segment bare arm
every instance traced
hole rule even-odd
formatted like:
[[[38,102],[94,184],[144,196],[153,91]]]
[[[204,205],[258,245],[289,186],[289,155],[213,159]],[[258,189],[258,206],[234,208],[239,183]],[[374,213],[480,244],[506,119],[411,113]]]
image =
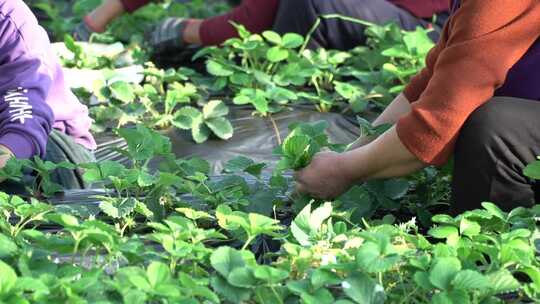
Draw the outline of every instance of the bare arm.
[[[404,146],[398,136],[394,126],[372,142],[364,146],[354,150],[346,152],[341,155],[344,174],[348,176],[352,180],[356,182],[360,182],[373,179],[388,178],[403,176],[414,172],[426,166],[427,165],[422,162]]]
[[[395,124],[399,119],[401,117],[407,114],[411,111],[411,107],[410,103],[407,99],[403,93],[400,93],[388,106],[374,121],[372,125],[376,127],[385,124]],[[365,145],[373,141],[376,138],[367,136],[365,137],[360,137],[351,145],[350,150],[356,149]]]
[[[401,143],[394,126],[374,141],[362,147],[341,154],[333,152],[323,152],[316,154],[309,166],[296,173],[297,187],[300,192],[305,192],[322,199],[334,199],[346,191],[354,184],[374,179],[387,178],[402,176],[416,171],[426,166]]]
[[[125,12],[124,6],[120,0],[106,0],[99,6],[95,9],[87,16],[85,21],[89,27],[93,30],[97,32],[104,32],[109,23]]]

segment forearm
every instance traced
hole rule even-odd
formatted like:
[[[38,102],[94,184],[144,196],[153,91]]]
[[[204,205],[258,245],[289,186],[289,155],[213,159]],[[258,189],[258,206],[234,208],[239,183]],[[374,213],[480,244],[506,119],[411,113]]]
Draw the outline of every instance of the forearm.
[[[398,177],[410,174],[426,166],[401,143],[394,126],[393,127],[371,143],[357,149],[342,154],[342,169],[349,178],[357,182],[361,182],[374,179]]]
[[[205,21],[201,26],[200,33],[200,38],[204,46],[215,45],[219,45],[228,39],[238,36],[237,31],[232,25],[231,22],[243,25],[246,29],[252,33],[261,33],[265,30],[271,29],[279,4],[279,0],[244,0],[241,4],[225,14],[208,18]]]
[[[200,44],[202,43],[200,33],[200,27],[204,20],[200,19],[191,19],[187,21],[187,24],[182,35],[185,43],[192,44]]]
[[[403,116],[407,114],[411,111],[411,107],[410,102],[403,93],[402,93],[397,96],[383,112],[377,117],[372,124],[374,126],[379,126],[385,124],[394,124]]]
[[[396,97],[378,117],[374,120],[372,124],[374,127],[379,126],[385,124],[394,124],[403,116],[407,114],[411,111],[411,107],[410,103],[407,99],[403,93],[401,93]],[[366,145],[373,141],[376,138],[373,136],[363,136],[359,138],[351,145],[350,150],[353,150]]]
[[[106,0],[99,6],[90,13],[85,19],[88,26],[94,31],[98,32],[102,32],[107,28],[108,24],[121,15],[125,12],[124,6],[120,0]]]

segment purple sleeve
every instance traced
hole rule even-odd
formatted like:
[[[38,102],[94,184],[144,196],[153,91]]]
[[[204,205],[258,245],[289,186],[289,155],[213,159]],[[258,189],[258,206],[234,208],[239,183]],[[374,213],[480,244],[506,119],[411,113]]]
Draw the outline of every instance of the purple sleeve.
[[[153,1],[151,0],[121,0],[122,4],[123,4],[124,8],[127,12],[131,13],[135,11],[141,7],[146,5],[151,2]]]
[[[31,14],[25,10],[16,10],[16,14],[7,14],[0,4],[0,144],[5,146],[11,150],[17,158],[29,158],[35,155],[44,156],[49,133],[54,120],[53,112],[46,102],[52,83],[52,78],[53,69],[47,65],[45,53],[49,48],[48,39]]]

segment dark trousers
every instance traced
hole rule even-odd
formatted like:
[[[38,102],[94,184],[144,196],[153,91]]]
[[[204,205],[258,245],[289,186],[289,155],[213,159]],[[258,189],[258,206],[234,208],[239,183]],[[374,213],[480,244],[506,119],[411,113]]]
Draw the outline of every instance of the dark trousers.
[[[397,22],[404,30],[413,30],[419,26],[428,26],[428,21],[419,18],[385,0],[284,0],[280,2],[274,25],[273,30],[281,34],[292,32],[305,36],[310,30],[321,15],[337,14],[381,25],[391,22]],[[321,23],[314,31],[308,44],[308,48],[315,49],[320,47],[329,49],[348,50],[365,43],[366,39],[364,34],[365,26],[357,23],[336,18],[327,19],[321,17]],[[445,13],[439,16],[437,24],[443,24],[449,14]],[[432,38],[435,42],[438,38],[438,32],[434,30]],[[441,29],[436,24],[435,29]]]
[[[540,196],[540,184],[524,176],[523,171],[527,164],[533,162],[540,153],[540,102],[508,97],[495,97],[472,113],[460,131],[455,147],[454,160],[452,213],[456,214],[468,210],[480,208],[482,202],[487,201],[495,203],[502,209],[508,211],[519,206],[529,207],[533,206]]]
[[[54,129],[49,135],[46,151],[45,161],[49,161],[54,163],[67,162],[77,165],[87,163],[97,162],[93,153],[81,145],[76,143],[73,138]],[[88,189],[93,186],[84,181],[83,176],[84,172],[82,168],[74,169],[57,169],[49,173],[52,181],[62,186],[64,190],[77,189]],[[22,195],[26,194],[25,186],[31,186],[35,181],[35,173],[27,170],[21,183],[12,181],[5,181],[0,184],[0,192]]]

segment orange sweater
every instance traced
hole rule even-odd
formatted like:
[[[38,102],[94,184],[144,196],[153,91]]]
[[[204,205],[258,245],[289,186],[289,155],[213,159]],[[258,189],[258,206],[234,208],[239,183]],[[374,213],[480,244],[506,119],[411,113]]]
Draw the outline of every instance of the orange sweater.
[[[426,68],[413,78],[403,93],[412,104],[412,112],[400,119],[397,124],[397,133],[403,144],[422,161],[429,164],[440,165],[444,164],[452,154],[455,141],[463,124],[471,113],[494,96],[495,90],[503,85],[509,70],[517,63],[540,36],[540,0],[462,0],[461,6],[448,21],[439,42],[430,52],[426,59]]]

